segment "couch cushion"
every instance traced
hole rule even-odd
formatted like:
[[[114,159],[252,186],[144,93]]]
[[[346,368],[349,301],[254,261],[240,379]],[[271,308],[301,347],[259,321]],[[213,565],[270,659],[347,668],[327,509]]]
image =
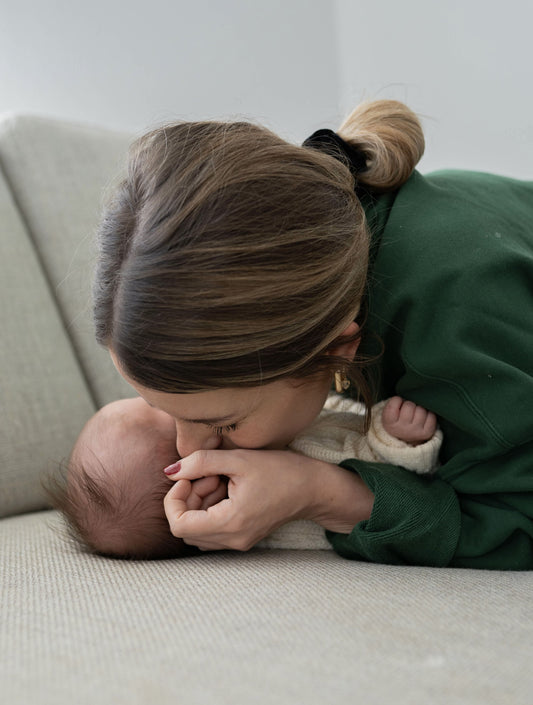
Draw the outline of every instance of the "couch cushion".
[[[65,327],[72,339],[75,350],[95,400],[98,406],[121,397],[135,395],[116,372],[107,353],[96,345],[93,334],[90,291],[95,252],[94,235],[106,187],[110,185],[123,164],[131,136],[92,127],[71,124],[51,119],[14,115],[0,119],[0,154],[1,166],[46,274],[52,296],[57,301]],[[4,260],[1,267],[11,266]]]
[[[388,566],[346,561],[330,551],[253,551],[247,554],[221,553],[168,561],[128,562],[83,555],[62,541],[54,511],[3,520],[0,525],[2,599],[0,603],[0,678],[3,700],[10,705],[123,705],[178,705],[316,705],[350,703],[409,705],[528,705],[533,689],[533,622],[531,618],[532,573],[509,573]]]
[[[4,178],[0,173],[0,385],[0,516],[43,508],[46,504],[39,478],[41,473],[66,457],[82,425],[94,410],[94,405],[54,301],[54,297]]]

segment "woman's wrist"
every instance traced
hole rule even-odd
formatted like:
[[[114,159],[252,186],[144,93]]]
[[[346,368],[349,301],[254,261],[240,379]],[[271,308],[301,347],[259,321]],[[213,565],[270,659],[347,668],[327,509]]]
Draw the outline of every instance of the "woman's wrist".
[[[350,533],[357,523],[370,518],[374,501],[374,495],[359,476],[355,472],[321,461],[314,461],[312,488],[312,500],[307,509],[305,518],[310,519],[328,530],[340,533]]]

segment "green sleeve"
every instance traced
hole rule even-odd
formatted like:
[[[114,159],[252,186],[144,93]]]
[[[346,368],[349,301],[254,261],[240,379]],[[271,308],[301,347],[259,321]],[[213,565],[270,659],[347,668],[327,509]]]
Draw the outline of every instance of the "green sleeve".
[[[336,551],[344,557],[382,563],[461,567],[506,570],[524,570],[533,568],[533,495],[531,463],[533,444],[527,443],[503,455],[472,465],[466,474],[451,482],[438,475],[431,477],[417,475],[399,467],[349,460],[342,462],[342,466],[358,473],[375,495],[374,509],[370,518],[357,524],[349,535],[327,532],[327,537]],[[484,487],[485,494],[472,494],[470,487]],[[481,476],[494,479],[481,483],[476,480]],[[440,472],[446,476],[447,469],[445,465]]]
[[[451,565],[462,567],[523,570],[533,568],[533,441],[529,441],[477,463],[458,476],[450,475],[450,481],[455,486],[461,509],[461,530],[460,539]]]
[[[357,524],[349,535],[327,531],[326,535],[335,551],[344,557],[381,563],[444,566],[449,564],[454,554],[459,537],[461,520],[458,500],[452,487],[437,477],[421,476],[399,467],[350,459],[341,463],[342,467],[357,472],[375,496],[374,507],[370,518]]]

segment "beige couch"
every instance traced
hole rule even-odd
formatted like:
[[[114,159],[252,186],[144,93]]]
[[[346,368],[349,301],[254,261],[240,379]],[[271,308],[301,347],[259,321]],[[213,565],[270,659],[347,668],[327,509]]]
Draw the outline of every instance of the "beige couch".
[[[39,477],[66,456],[84,421],[103,403],[132,393],[114,371],[105,352],[94,344],[90,320],[90,276],[94,256],[92,237],[104,191],[122,164],[129,136],[40,118],[8,115],[0,121],[0,284],[1,300],[0,376],[0,526],[1,602],[0,700],[7,705],[108,704],[323,704],[348,703],[524,705],[533,703],[533,574],[385,566],[346,561],[329,550],[254,550],[246,554],[228,552],[165,562],[114,561],[84,554],[64,539],[59,516],[47,508]]]

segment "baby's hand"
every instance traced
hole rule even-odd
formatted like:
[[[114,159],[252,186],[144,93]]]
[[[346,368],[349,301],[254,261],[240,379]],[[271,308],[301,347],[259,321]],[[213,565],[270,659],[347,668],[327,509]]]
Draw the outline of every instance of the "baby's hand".
[[[209,476],[194,481],[184,480],[178,480],[177,484],[178,486],[174,491],[174,497],[185,502],[188,510],[206,510],[218,503],[227,497],[227,481],[219,476]]]
[[[390,399],[385,406],[382,415],[383,428],[392,436],[411,445],[417,445],[428,441],[435,434],[437,426],[436,415],[424,408],[397,396]]]

